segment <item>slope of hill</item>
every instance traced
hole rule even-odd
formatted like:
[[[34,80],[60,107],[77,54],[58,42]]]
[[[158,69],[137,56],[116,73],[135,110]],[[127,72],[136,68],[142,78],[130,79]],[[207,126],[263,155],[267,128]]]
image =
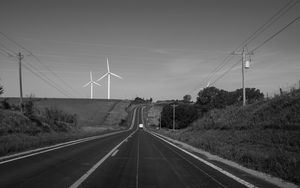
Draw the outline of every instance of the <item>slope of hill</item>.
[[[188,128],[175,131],[171,131],[166,129],[160,130],[160,133],[218,155],[227,159],[235,161],[247,167],[270,174],[295,183],[300,184],[300,99],[300,89],[284,95],[276,97],[272,99],[258,102],[245,107],[233,106],[229,106],[224,109],[214,110],[207,113],[201,118],[192,123]]]
[[[76,99],[37,99],[39,98],[30,99],[33,103],[34,112],[30,115],[25,115],[14,109],[18,103],[18,99],[14,98],[11,98],[7,100],[12,109],[2,109],[0,104],[0,156],[39,147],[93,135],[101,134],[105,132],[124,129],[127,124],[126,122],[128,113],[127,111],[130,101],[114,100],[98,100]],[[112,118],[110,114],[115,114]],[[29,100],[25,98],[25,102]]]
[[[99,125],[104,121],[107,116],[108,112],[112,110],[115,105],[122,100],[117,100],[95,99],[92,100],[88,99],[74,99],[52,98],[33,98],[31,99],[34,103],[34,107],[37,111],[38,114],[42,114],[46,108],[60,110],[70,114],[76,114],[79,127],[80,126],[92,126]],[[14,105],[18,105],[20,99],[16,98],[9,98],[7,102]],[[25,98],[24,101],[29,100],[28,98]]]

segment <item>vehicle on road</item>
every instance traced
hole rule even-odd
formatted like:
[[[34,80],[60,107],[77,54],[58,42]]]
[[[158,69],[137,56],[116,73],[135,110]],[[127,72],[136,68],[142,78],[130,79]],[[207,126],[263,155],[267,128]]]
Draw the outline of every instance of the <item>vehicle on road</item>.
[[[144,128],[144,125],[143,124],[139,124],[139,128],[142,129]]]

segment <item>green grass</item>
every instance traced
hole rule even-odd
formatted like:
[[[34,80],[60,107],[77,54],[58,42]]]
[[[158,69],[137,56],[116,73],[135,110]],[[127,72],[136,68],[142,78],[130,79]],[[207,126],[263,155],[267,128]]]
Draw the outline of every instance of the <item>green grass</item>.
[[[131,118],[132,112],[126,110],[131,101],[111,100],[97,100],[75,99],[34,99],[34,114],[28,117],[18,111],[10,110],[4,110],[0,109],[0,156],[49,145],[85,137],[101,134],[126,128],[129,119],[128,114],[129,112]],[[8,100],[13,107],[18,103],[18,99],[10,99]],[[78,126],[76,119],[77,119],[81,126]],[[107,124],[103,125],[104,121]]]
[[[128,112],[126,111],[129,105],[130,105],[130,101],[126,100],[122,101],[121,101],[115,104],[113,107],[109,112],[106,117],[103,123],[104,126],[119,126],[122,120],[126,120],[127,116],[128,116]]]
[[[245,107],[234,106],[230,106],[224,109],[210,111],[201,118],[192,123],[188,128],[175,131],[170,131],[166,129],[160,130],[160,133],[202,149],[230,160],[236,161],[244,166],[276,176],[285,180],[300,184],[300,104],[300,90],[285,95],[279,96],[269,100],[261,101]]]
[[[46,108],[60,110],[66,113],[71,114],[76,114],[78,118],[78,126],[92,126],[99,125],[104,122],[108,112],[111,111],[114,106],[122,100],[116,100],[92,99],[94,100],[86,99],[76,99],[48,98],[42,99],[44,98],[33,98],[34,108],[37,109],[38,113],[42,114]],[[18,105],[20,99],[16,98],[8,98],[9,103],[14,105]],[[25,98],[24,101],[29,100]]]

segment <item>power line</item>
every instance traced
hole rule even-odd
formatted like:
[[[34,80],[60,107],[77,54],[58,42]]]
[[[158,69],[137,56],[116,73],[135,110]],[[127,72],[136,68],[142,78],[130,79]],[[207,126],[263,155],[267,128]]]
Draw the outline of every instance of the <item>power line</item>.
[[[294,1],[294,2],[295,3],[291,4],[293,1],[294,0],[290,0],[285,6],[280,9],[271,17],[260,27],[245,40],[233,51],[236,51],[243,47],[243,46],[247,45],[254,40],[261,34],[266,30],[273,24],[283,16],[292,8],[298,3],[300,2],[299,0]]]
[[[274,23],[283,16],[293,7],[298,3],[299,3],[299,0],[294,1],[294,3],[293,4],[293,0],[291,0],[283,7],[280,9],[260,27],[245,40],[233,51],[235,51],[239,50],[242,47],[247,45],[255,39],[261,34]],[[215,73],[222,69],[232,58],[230,60],[226,61],[226,59],[230,57],[231,54],[230,54],[225,57],[225,58],[212,72],[212,73],[216,72]],[[214,75],[213,75],[208,79],[210,80]]]
[[[252,49],[250,53],[252,53],[258,49],[271,40],[276,36],[286,29],[291,25],[297,21],[299,18],[300,20],[300,16],[298,16],[282,28],[275,33],[260,44],[255,48],[253,50]],[[225,72],[212,83],[212,85],[222,78],[223,77],[231,70],[240,62],[240,60],[234,64]]]
[[[28,62],[25,61],[25,62],[27,65],[28,66],[32,67],[30,68],[32,69],[38,74],[53,85],[50,86],[53,86],[54,84],[55,88],[59,88],[59,90],[64,91],[64,93],[68,95],[68,96],[72,96],[72,94],[71,94],[66,90],[59,85],[57,84],[46,75],[39,71],[38,69]]]
[[[54,88],[61,93],[66,96],[71,96],[71,95],[67,93],[67,92],[60,88],[59,87],[56,83],[46,76],[46,75],[39,71],[32,65],[28,63],[27,64],[26,66],[23,62],[23,66],[25,66],[25,68],[41,79],[52,87]],[[4,51],[7,55],[9,57],[15,57],[14,55],[4,50]]]
[[[288,11],[298,3],[299,3],[299,0],[294,1],[292,0],[291,0],[283,7],[280,9],[270,18],[260,27],[245,40],[233,51],[235,51],[239,50],[242,47],[247,45],[254,40],[267,29],[274,23],[287,13]],[[227,64],[233,59],[233,55],[232,57],[231,54],[228,54],[220,64],[210,72],[210,74],[199,83],[202,84],[206,81],[209,82],[218,71],[219,71]],[[276,36],[277,34],[275,36],[271,37],[270,38],[270,39],[262,44],[261,45],[261,46]],[[188,93],[191,93],[198,89],[198,87],[191,92]],[[227,74],[230,71],[226,71]],[[217,78],[218,81],[220,78]],[[215,83],[216,81],[212,82]],[[295,19],[294,23],[296,21]],[[279,34],[281,32],[280,30]],[[289,24],[290,25],[293,23]],[[254,51],[253,49],[252,52]],[[222,78],[223,76],[220,77]]]
[[[71,95],[70,95],[55,85],[55,83],[52,83],[51,79],[50,81],[48,80],[44,77],[40,75],[42,73],[36,72],[32,69],[35,69],[35,67],[34,67],[30,64],[26,63],[28,64],[23,64],[24,67],[29,71],[42,80],[46,83],[50,85],[51,87],[55,88],[58,92],[67,97],[71,97]]]
[[[66,86],[74,92],[80,95],[82,95],[72,87],[65,81],[47,66],[43,63],[42,62],[40,59],[29,50],[22,45],[17,42],[11,38],[7,36],[7,35],[0,31],[0,34],[4,36],[5,38],[21,48],[27,52],[31,56],[40,64],[56,77]]]
[[[299,18],[300,20],[300,16],[297,17],[290,22],[278,31],[264,41],[252,50],[250,51],[254,52],[255,51],[271,40],[276,36],[286,29],[291,25],[297,21]]]
[[[2,47],[1,46],[0,50],[9,56],[14,56],[13,50],[10,49],[5,46],[4,44],[0,43],[0,44]]]
[[[222,78],[228,73],[237,65],[240,63],[241,59],[240,59],[235,63],[221,75],[213,82],[210,84],[213,85]]]
[[[51,70],[49,67],[42,63],[40,59],[36,56],[32,54],[35,59],[42,65],[50,72],[55,76],[66,86],[74,92],[80,95],[81,95],[79,92],[72,87],[65,81],[59,76],[58,75],[58,74]]]

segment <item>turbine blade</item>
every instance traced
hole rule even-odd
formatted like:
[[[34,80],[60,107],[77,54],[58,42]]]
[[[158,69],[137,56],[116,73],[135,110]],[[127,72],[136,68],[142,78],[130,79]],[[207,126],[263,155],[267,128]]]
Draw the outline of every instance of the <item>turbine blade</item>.
[[[108,58],[107,59],[107,67],[108,72],[109,74],[110,70]]]
[[[98,86],[102,86],[102,85],[98,83],[93,81],[92,83],[98,85]]]
[[[100,78],[96,81],[99,81],[108,75],[108,73],[105,74]]]
[[[87,87],[91,82],[92,81],[89,82],[82,87]]]
[[[90,81],[94,80],[92,78],[92,72],[90,70]]]
[[[109,73],[112,75],[121,79],[124,79],[122,77],[113,73]]]

